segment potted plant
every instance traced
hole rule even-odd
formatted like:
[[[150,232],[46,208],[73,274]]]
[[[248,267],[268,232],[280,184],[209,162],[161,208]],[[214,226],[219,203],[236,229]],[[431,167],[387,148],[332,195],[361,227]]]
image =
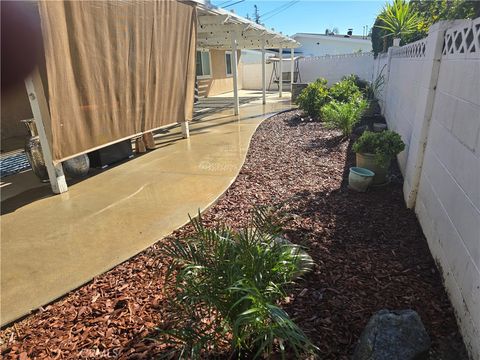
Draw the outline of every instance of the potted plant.
[[[388,170],[391,160],[406,147],[399,134],[390,130],[379,132],[375,132],[365,131],[357,140],[353,145],[353,149],[356,153],[356,166],[368,169],[374,172],[375,174],[372,184],[377,185],[385,183]]]

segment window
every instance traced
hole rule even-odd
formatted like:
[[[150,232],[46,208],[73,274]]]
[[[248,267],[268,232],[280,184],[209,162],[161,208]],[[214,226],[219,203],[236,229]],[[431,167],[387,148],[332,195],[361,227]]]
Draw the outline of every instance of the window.
[[[207,49],[207,51],[197,51],[196,56],[196,74],[198,78],[210,78],[211,76],[211,68],[210,53]]]
[[[228,76],[232,76],[232,54],[230,51],[226,51],[228,52],[225,52],[226,72],[227,77]]]

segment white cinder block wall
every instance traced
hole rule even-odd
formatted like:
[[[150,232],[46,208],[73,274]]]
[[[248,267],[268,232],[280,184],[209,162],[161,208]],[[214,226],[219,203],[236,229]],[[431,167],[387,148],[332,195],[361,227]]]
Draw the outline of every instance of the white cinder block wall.
[[[414,207],[433,255],[440,269],[449,295],[456,312],[458,322],[471,358],[480,360],[480,17],[472,21],[460,20],[452,22],[440,22],[432,27],[427,38],[400,48],[390,49],[389,54],[376,59],[374,65],[374,77],[378,74],[383,64],[387,63],[386,74],[387,84],[381,97],[381,105],[390,128],[400,133],[407,144],[406,151],[399,155],[399,161],[404,177],[404,192],[407,205]]]
[[[406,144],[406,149],[398,157],[400,168],[405,178],[405,172],[413,126],[415,117],[416,105],[419,94],[422,66],[424,58],[414,58],[392,57],[390,64],[390,69],[388,82],[388,86],[385,90],[385,99],[384,112],[389,128],[399,133]]]
[[[298,59],[299,70],[302,83],[309,83],[314,81],[319,78],[324,78],[328,80],[328,84],[331,85],[341,80],[342,77],[352,74],[356,74],[361,78],[371,81],[373,75],[374,63],[372,53],[357,53],[351,54],[327,56],[309,57]],[[243,63],[243,89],[258,90],[262,90],[261,78],[261,63]],[[268,87],[273,67],[273,64],[266,64],[267,86]],[[283,73],[290,70],[290,60],[284,59],[282,66]],[[269,90],[277,90],[277,85],[273,83]]]
[[[328,56],[306,57],[299,60],[299,71],[301,75],[302,82],[309,83],[314,81],[319,78],[324,78],[328,80],[328,84],[331,85],[341,80],[345,76],[352,74],[357,74],[360,78],[371,81],[373,74],[373,53],[355,53],[353,54],[336,55]]]
[[[476,22],[476,41],[474,53],[460,50],[447,45],[441,60],[433,110],[428,136],[416,204],[416,211],[434,257],[441,268],[450,297],[456,311],[466,344],[474,360],[480,358],[480,140],[480,17]],[[447,36],[458,30],[474,30],[473,23],[463,22],[463,24],[447,30]],[[464,36],[460,36],[465,46],[468,45]]]

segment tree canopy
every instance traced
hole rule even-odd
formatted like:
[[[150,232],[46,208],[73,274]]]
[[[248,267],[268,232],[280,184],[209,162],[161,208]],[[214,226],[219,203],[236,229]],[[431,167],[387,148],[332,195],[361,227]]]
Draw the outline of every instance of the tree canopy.
[[[415,31],[401,35],[401,43],[404,44],[416,41],[427,36],[430,26],[441,20],[466,19],[472,19],[480,16],[480,1],[470,0],[441,0],[437,1],[425,0],[410,0],[410,7],[416,14],[418,21]],[[378,26],[385,26],[381,18],[384,16],[382,9],[382,13],[378,15],[372,29],[372,47],[375,54],[386,51],[392,44],[392,38],[388,35],[388,31]]]

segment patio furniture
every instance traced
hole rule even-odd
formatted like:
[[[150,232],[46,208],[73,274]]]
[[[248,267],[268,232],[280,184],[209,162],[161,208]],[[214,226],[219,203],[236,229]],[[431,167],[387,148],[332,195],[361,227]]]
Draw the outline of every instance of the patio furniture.
[[[277,89],[279,88],[280,78],[280,68],[279,64],[281,59],[277,57],[272,57],[268,59],[273,65],[273,67],[271,75],[268,89],[270,89],[272,82],[277,84]],[[293,83],[301,82],[301,77],[299,69],[298,61],[301,57],[298,56],[294,58]],[[282,70],[282,84],[291,84],[291,70],[285,71]],[[282,57],[282,61],[291,61],[291,59],[283,59]]]

